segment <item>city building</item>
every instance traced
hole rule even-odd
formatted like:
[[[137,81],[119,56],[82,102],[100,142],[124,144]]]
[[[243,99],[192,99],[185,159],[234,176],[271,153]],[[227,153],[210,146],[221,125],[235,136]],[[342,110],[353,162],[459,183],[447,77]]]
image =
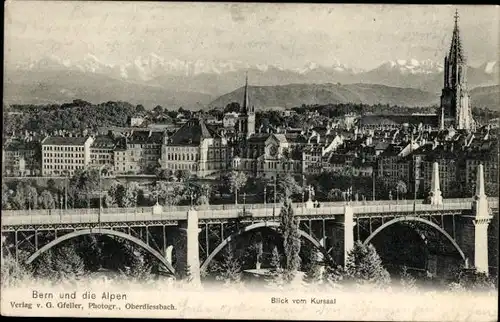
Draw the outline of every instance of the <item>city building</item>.
[[[260,133],[252,135],[246,140],[247,146],[241,150],[240,155],[236,155],[233,160],[233,169],[244,172],[251,176],[272,178],[287,173],[294,175],[302,174],[302,153],[301,148],[307,144],[307,140],[305,136],[298,134],[270,133]]]
[[[94,137],[71,137],[49,136],[41,141],[42,155],[42,175],[46,176],[73,175],[76,169],[83,169],[91,163],[90,151],[90,147],[94,141]]]
[[[39,174],[41,161],[40,154],[40,142],[29,139],[12,139],[5,143],[3,150],[2,171],[8,176],[31,176]]]
[[[129,120],[129,125],[132,127],[138,127],[142,126],[145,120],[144,121],[144,117],[140,116],[131,116]]]
[[[202,118],[192,118],[171,136],[165,136],[162,147],[161,159],[160,163],[162,168],[174,173],[180,170],[185,170],[202,178],[219,173],[228,169],[229,164],[228,153],[228,144],[224,130],[218,130],[217,128],[207,125]]]
[[[107,172],[111,174],[114,170],[114,157],[116,144],[114,138],[110,135],[101,135],[95,137],[94,141],[90,147],[90,165],[97,167],[105,167]]]
[[[154,174],[156,169],[160,167],[160,163],[162,148],[165,132],[154,131],[149,129],[147,130],[133,130],[125,135],[125,145],[126,149],[125,153],[120,155],[122,158],[125,157],[125,168],[127,173],[132,172],[135,174]]]

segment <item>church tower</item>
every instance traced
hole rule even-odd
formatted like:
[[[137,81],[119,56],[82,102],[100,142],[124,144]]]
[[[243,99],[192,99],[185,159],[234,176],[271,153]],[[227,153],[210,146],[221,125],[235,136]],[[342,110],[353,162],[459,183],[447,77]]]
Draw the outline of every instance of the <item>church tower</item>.
[[[248,75],[246,75],[243,104],[241,106],[239,115],[238,120],[238,136],[247,138],[251,136],[251,135],[255,133],[255,113],[254,106],[250,106],[249,102],[248,93]]]
[[[458,25],[458,11],[455,14],[455,22],[449,54],[444,58],[444,86],[442,90],[441,100],[439,114],[439,121],[440,129],[443,130],[448,127],[452,126],[457,129],[470,130],[474,130],[474,122],[470,105],[470,96],[467,87],[467,65],[460,37]]]

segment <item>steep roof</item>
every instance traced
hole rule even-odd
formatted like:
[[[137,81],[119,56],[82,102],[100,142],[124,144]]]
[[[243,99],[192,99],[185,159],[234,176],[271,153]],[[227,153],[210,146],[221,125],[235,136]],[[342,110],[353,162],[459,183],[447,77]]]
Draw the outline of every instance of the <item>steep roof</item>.
[[[97,136],[91,146],[91,148],[106,148],[111,149],[115,147],[116,145],[114,140],[108,135],[100,135],[102,136]]]
[[[374,125],[372,124],[381,125],[392,125],[403,124],[407,123],[412,125],[427,124],[435,127],[438,123],[438,119],[437,115],[433,114],[422,114],[400,115],[381,115],[371,114],[369,115],[364,115],[360,118],[359,123],[361,125]]]
[[[141,130],[139,131],[133,131],[129,138],[128,139],[127,143],[130,144],[162,144],[163,136],[163,132],[154,131],[146,130]]]
[[[39,147],[39,141],[28,141],[16,139],[6,142],[4,150],[9,151],[30,150],[31,150],[35,149]]]
[[[267,139],[271,134],[269,133],[254,133],[249,137],[248,142],[258,143],[261,142],[265,142]]]
[[[89,137],[69,137],[55,136],[51,136],[46,138],[42,141],[42,145],[70,145],[79,146],[84,145],[88,138]]]
[[[169,145],[197,145],[201,143],[203,139],[218,137],[216,130],[212,127],[208,127],[205,123],[203,119],[197,118],[192,118],[187,122],[169,138]]]

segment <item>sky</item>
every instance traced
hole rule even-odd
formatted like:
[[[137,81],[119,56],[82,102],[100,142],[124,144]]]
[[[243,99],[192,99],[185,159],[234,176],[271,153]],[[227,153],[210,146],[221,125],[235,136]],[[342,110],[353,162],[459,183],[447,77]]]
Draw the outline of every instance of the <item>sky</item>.
[[[5,3],[5,56],[9,65],[53,55],[63,59],[78,60],[91,53],[104,62],[112,64],[131,62],[137,57],[154,53],[167,59],[220,61],[235,60],[251,64],[266,64],[289,68],[301,67],[310,62],[330,66],[337,61],[355,68],[371,69],[388,60],[409,59],[442,61],[451,41],[455,8],[460,12],[459,24],[466,55],[470,65],[478,65],[486,61],[499,60],[499,6],[453,6],[308,4],[286,3],[171,3],[159,2],[19,1]]]

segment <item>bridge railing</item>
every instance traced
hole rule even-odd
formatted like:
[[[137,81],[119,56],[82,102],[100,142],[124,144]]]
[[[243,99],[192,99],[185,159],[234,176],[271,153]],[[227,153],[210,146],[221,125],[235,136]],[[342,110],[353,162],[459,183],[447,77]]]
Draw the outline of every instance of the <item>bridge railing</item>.
[[[446,203],[441,204],[443,205],[419,204],[397,204],[375,205],[353,205],[353,212],[362,214],[375,213],[407,212],[408,213],[414,212],[448,210],[462,210],[471,209],[471,202],[461,201],[462,202]]]
[[[187,219],[187,212],[171,212],[167,213],[163,212],[159,213],[147,212],[143,213],[135,212],[125,212],[123,213],[101,213],[101,215],[97,214],[74,214],[70,215],[64,214],[40,215],[31,215],[9,216],[2,218],[2,226],[17,225],[40,225],[45,224],[49,225],[54,224],[79,224],[105,222],[128,222],[164,220],[183,220]]]
[[[472,204],[472,198],[463,198],[461,199],[445,199],[443,205],[433,206],[424,203],[423,199],[416,200],[378,201],[358,201],[350,202],[350,205],[355,208],[354,212],[402,211],[419,210],[447,209],[470,209]],[[147,216],[153,213],[153,207],[134,207],[132,208],[102,208],[100,212],[98,208],[85,208],[61,210],[62,209],[38,210],[2,210],[1,214],[3,218],[11,217],[30,216],[34,217],[43,216],[73,216],[77,217],[82,216],[87,216],[110,215],[115,214],[119,216],[132,213],[137,216]],[[247,212],[262,214],[266,214],[273,210],[279,213],[281,203],[268,204],[209,205],[195,206],[195,209],[208,215],[209,213],[214,217],[227,216],[232,210],[236,213],[243,211],[243,207]],[[306,210],[310,213],[324,214],[328,212],[332,214],[337,213],[342,213],[338,209],[342,209],[348,203],[343,201],[341,202],[323,202],[319,203],[319,208],[313,208]],[[167,216],[171,213],[186,213],[192,206],[167,206],[162,208],[162,212]],[[498,198],[488,198],[490,207],[494,209],[498,209]],[[301,203],[293,203],[294,208],[304,209],[305,204]]]

